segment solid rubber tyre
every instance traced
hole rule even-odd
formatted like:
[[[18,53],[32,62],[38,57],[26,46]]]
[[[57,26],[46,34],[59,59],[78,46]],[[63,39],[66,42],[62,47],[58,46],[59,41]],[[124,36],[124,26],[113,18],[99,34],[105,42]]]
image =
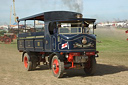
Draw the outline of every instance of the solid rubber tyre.
[[[91,56],[88,60],[86,64],[85,62],[84,69],[84,70],[87,76],[88,75],[89,76],[94,75],[94,74],[96,70],[96,61],[95,57],[93,57]]]
[[[37,60],[36,62],[37,58],[36,55],[31,56],[34,57],[32,62],[32,66],[33,70],[37,67]]]
[[[23,60],[25,68],[27,71],[32,71],[33,69],[33,64],[31,60],[30,62],[30,58],[28,54],[26,53],[25,52]]]
[[[59,78],[63,77],[64,67],[64,62],[59,60],[57,55],[54,55],[52,59],[51,68],[52,68],[52,72],[55,77]]]

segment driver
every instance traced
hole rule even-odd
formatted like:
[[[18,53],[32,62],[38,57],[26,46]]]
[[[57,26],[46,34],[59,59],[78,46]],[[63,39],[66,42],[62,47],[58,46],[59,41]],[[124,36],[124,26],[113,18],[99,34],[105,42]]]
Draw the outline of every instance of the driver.
[[[89,33],[90,28],[89,30],[89,24],[85,22],[84,23],[84,31],[82,32],[87,33]]]

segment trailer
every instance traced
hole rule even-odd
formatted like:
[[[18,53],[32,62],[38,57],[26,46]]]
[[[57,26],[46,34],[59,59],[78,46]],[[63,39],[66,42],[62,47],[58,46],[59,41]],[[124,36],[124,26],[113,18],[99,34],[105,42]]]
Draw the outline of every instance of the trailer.
[[[51,12],[46,12],[27,17],[19,19],[18,20],[18,25],[20,25],[20,23],[27,25],[28,22],[33,23],[33,27],[34,27],[33,31],[28,31],[27,27],[20,29],[22,28],[19,28],[19,32],[17,40],[17,47],[19,51],[23,53],[22,56],[22,61],[24,62],[24,66],[27,71],[31,71],[33,70],[43,62],[43,65],[48,65],[48,66],[52,71],[53,75],[58,78],[63,77],[65,70],[73,68],[79,69],[83,69],[87,75],[92,75],[95,73],[96,67],[96,57],[98,57],[98,51],[96,51],[96,36],[94,33],[94,29],[96,29],[96,25],[95,23],[96,19],[83,18],[81,13],[66,11],[49,11]],[[36,21],[39,21],[43,23],[42,27],[39,28],[35,25],[37,25]],[[93,29],[89,28],[89,24],[93,24]]]
[[[4,33],[4,35],[2,36],[0,36],[0,41],[5,43],[6,44],[11,44],[9,43],[13,42],[14,39],[16,39],[16,35],[13,33]]]

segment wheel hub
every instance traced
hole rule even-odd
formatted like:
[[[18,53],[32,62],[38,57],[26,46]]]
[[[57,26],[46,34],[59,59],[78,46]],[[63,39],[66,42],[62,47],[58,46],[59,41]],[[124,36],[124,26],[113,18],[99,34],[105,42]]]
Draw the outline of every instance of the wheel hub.
[[[55,65],[54,63],[53,68],[56,69],[56,64]]]

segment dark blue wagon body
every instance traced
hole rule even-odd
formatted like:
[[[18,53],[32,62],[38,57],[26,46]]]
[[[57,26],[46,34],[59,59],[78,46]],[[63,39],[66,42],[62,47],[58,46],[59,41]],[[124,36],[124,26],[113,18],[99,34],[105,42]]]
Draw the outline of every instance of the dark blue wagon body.
[[[44,21],[45,26],[45,30],[41,32],[37,32],[23,33],[18,35],[18,50],[23,51],[25,50],[39,52],[81,52],[96,51],[96,43],[95,45],[96,38],[94,34],[58,34],[56,33],[51,35],[49,32],[49,25],[51,22],[68,21],[87,21],[89,23],[94,23],[95,21],[95,19],[76,18],[76,15],[80,13],[71,12],[67,12],[61,11],[63,12],[50,12],[42,13],[34,16],[26,17],[28,18],[19,19],[19,21],[34,20],[40,20]],[[89,46],[83,45],[82,47],[82,41],[83,37],[87,37],[86,38],[88,42],[87,45],[89,44]],[[68,43],[68,47],[62,49],[62,44],[65,44],[63,43]],[[76,42],[77,44],[75,45],[81,45],[81,46],[75,47],[74,46]],[[58,35],[60,39],[59,40],[61,41],[58,41]],[[41,18],[38,18],[39,17]]]

